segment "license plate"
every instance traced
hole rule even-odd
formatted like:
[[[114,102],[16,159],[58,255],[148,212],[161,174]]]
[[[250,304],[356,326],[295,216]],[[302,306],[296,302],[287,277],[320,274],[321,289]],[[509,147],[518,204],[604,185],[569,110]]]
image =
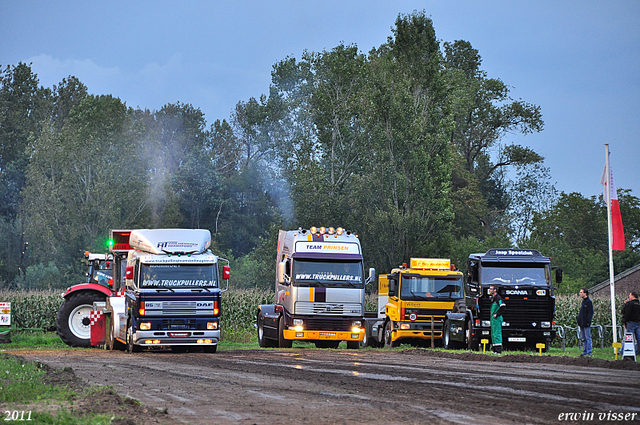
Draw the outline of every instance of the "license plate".
[[[189,335],[189,333],[187,332],[183,333],[169,333],[169,336],[172,337],[188,337]]]
[[[526,342],[526,338],[524,337],[509,337],[508,340],[510,342]]]
[[[319,339],[331,339],[337,335],[335,333],[325,332],[320,332],[319,335]]]
[[[169,328],[170,329],[184,330],[189,329],[189,326],[187,325],[170,325]]]

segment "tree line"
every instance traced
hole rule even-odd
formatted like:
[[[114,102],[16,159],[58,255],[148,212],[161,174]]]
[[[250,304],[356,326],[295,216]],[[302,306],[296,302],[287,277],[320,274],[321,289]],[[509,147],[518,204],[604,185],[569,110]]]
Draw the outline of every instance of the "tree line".
[[[432,20],[423,11],[398,16],[387,42],[365,54],[352,44],[340,44],[328,51],[303,53],[300,58],[287,57],[274,64],[267,93],[238,103],[229,117],[209,124],[200,109],[188,103],[168,104],[156,111],[133,109],[113,95],[93,95],[78,78],[70,76],[51,88],[42,87],[28,63],[0,67],[0,286],[9,288],[64,287],[82,280],[84,251],[104,252],[109,229],[179,227],[210,229],[215,253],[232,260],[234,284],[241,287],[272,287],[277,229],[319,226],[338,226],[357,232],[362,241],[367,265],[383,273],[413,257],[449,257],[464,270],[467,254],[495,247],[522,247],[539,249],[566,272],[562,292],[597,283],[607,278],[606,208],[601,197],[586,198],[577,193],[557,193],[543,158],[529,147],[509,143],[509,135],[543,131],[541,107],[510,97],[509,85],[483,72],[481,56],[468,41],[438,42]],[[625,229],[627,251],[614,253],[618,272],[640,262],[640,203],[627,189],[618,191]]]

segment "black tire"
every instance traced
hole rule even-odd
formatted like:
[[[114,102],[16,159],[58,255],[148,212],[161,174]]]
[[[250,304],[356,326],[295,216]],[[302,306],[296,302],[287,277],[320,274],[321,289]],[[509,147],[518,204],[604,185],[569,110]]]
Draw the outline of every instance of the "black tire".
[[[116,350],[123,351],[126,349],[126,345],[119,341],[115,339],[113,333],[114,333],[112,325],[110,329],[109,343],[107,348],[110,350]]]
[[[450,323],[448,319],[445,319],[444,325],[443,328],[443,336],[442,340],[443,342],[443,346],[445,349],[449,349],[458,348],[453,346],[456,345],[451,341],[450,336]]]
[[[127,328],[127,343],[126,347],[128,352],[131,353],[135,352],[139,352],[141,351],[141,347],[133,344],[133,328],[130,323],[128,323]]]
[[[280,316],[279,320],[278,333],[279,338],[278,339],[278,346],[281,348],[291,348],[292,346],[292,341],[290,340],[286,340],[284,337],[284,333],[283,333],[285,325],[284,320],[284,316]]]
[[[257,319],[257,334],[258,338],[259,346],[265,348],[272,347],[276,346],[273,340],[264,337],[264,321],[261,312],[258,312]]]
[[[452,312],[455,313],[466,313],[467,309],[466,307],[466,303],[464,299],[458,299],[454,304],[454,306]]]
[[[400,345],[401,344],[397,341],[392,341],[392,323],[390,320],[385,323],[384,332],[384,348],[389,349],[391,349]]]
[[[216,353],[217,349],[217,345],[206,345],[203,347],[203,351],[206,353]]]
[[[370,331],[366,326],[365,328],[365,333],[362,341],[359,342],[360,349],[361,348],[365,348],[369,346],[370,344],[369,340],[369,336],[368,336]]]
[[[347,341],[347,349],[359,349],[360,347],[360,341]]]
[[[467,349],[473,351],[477,351],[479,348],[478,339],[480,338],[475,338],[472,336],[473,330],[472,323],[470,319],[469,318],[466,322],[465,331],[465,336]]]
[[[315,341],[315,344],[316,348],[326,349],[327,348],[335,349],[339,347],[340,341]]]
[[[57,313],[56,328],[58,334],[64,343],[73,347],[90,347],[90,323],[89,314],[93,309],[93,302],[103,302],[107,299],[105,295],[97,292],[79,292],[70,295],[65,301]]]

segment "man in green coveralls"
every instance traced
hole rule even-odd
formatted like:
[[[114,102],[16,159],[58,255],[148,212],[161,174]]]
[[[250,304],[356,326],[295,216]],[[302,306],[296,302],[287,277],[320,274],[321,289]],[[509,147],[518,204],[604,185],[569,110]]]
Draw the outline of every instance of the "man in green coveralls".
[[[489,291],[491,302],[490,318],[491,328],[492,351],[497,354],[502,354],[502,324],[503,320],[502,315],[506,306],[497,291],[497,285],[490,285]]]

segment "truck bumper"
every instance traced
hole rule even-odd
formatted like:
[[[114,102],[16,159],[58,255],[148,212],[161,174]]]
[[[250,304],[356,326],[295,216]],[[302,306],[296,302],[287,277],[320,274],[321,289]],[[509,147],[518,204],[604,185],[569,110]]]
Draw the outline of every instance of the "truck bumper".
[[[134,333],[134,344],[142,346],[196,346],[217,345],[220,339],[220,330],[200,331],[141,331],[139,330]]]
[[[443,321],[437,320],[433,324],[433,333],[431,329],[431,322],[394,322],[394,328],[392,332],[392,341],[408,338],[419,339],[441,339],[442,335]],[[401,329],[404,327],[408,329]]]
[[[543,329],[530,330],[526,329],[514,329],[502,328],[502,337],[503,343],[524,343],[545,342],[548,340],[553,340],[556,335],[556,330],[547,328]],[[490,338],[491,333],[489,328],[481,328],[476,330],[476,332],[480,338]]]
[[[410,330],[394,330],[392,333],[392,341],[394,341],[406,338],[425,339],[442,339],[442,330],[434,330],[433,335],[430,330],[426,331]]]
[[[362,341],[366,330],[362,329],[358,332],[332,331],[324,330],[321,331],[317,330],[306,330],[298,331],[289,329],[287,330],[283,330],[283,335],[286,340],[322,340],[345,341]]]

